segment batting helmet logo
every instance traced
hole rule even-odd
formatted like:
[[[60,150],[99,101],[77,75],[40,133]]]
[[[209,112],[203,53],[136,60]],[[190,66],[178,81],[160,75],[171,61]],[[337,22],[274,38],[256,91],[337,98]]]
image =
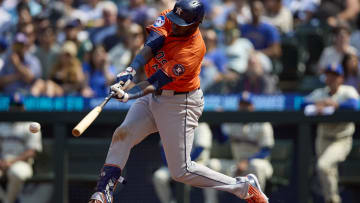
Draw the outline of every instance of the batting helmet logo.
[[[165,17],[163,16],[159,16],[155,21],[154,26],[156,27],[160,27],[164,25],[165,21]]]
[[[177,64],[175,65],[174,65],[173,69],[173,73],[177,76],[178,76],[182,75],[185,71],[184,65],[183,67],[181,64]]]
[[[182,12],[182,10],[179,6],[177,9],[176,7],[176,13],[180,16]]]

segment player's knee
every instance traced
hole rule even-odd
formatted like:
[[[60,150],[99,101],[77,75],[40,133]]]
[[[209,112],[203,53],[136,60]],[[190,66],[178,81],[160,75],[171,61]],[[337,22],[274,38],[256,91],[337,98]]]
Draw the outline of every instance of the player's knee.
[[[117,141],[125,139],[129,133],[127,126],[124,126],[122,125],[118,127],[115,131],[113,135],[113,141]]]
[[[331,167],[327,162],[320,160],[317,162],[317,170],[321,173],[325,173],[325,174],[329,173]]]
[[[7,176],[10,181],[14,181],[18,182],[21,181],[21,182],[26,180],[28,177],[16,171],[9,170],[8,173],[8,175]]]
[[[213,170],[218,171],[220,171],[222,167],[221,168],[221,164],[220,160],[216,159],[210,159],[207,165],[209,165],[207,166]]]
[[[22,162],[17,162],[11,166],[8,170],[7,175],[9,179],[13,179],[15,181],[26,181],[24,180],[31,178],[33,174],[32,170],[29,165],[26,164]]]
[[[170,179],[170,177],[169,173],[164,170],[160,170],[162,169],[158,170],[154,173],[153,177],[153,181],[154,183],[163,184],[167,183]]]
[[[186,181],[185,176],[186,178],[186,173],[183,174],[173,175],[170,177],[175,181],[183,183],[187,182]]]
[[[183,169],[175,171],[170,171],[171,178],[175,181],[185,183],[185,182],[187,171],[185,168],[181,168]]]
[[[172,179],[178,182],[185,183],[187,183],[189,180],[188,176],[193,173],[194,173],[194,168],[192,164],[190,164],[186,167],[184,167],[179,170],[176,172],[170,172],[171,174]]]

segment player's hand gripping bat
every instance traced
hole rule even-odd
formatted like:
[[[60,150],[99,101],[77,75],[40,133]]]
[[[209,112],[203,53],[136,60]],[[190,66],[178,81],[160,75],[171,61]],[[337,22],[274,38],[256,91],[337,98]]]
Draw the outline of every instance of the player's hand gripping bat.
[[[104,100],[101,104],[97,106],[88,113],[77,125],[73,128],[72,133],[73,136],[78,137],[91,125],[101,112],[103,109],[103,108],[108,102],[115,94],[115,92],[111,91],[111,92]],[[129,79],[122,87],[123,90],[127,88],[131,83],[131,82]]]

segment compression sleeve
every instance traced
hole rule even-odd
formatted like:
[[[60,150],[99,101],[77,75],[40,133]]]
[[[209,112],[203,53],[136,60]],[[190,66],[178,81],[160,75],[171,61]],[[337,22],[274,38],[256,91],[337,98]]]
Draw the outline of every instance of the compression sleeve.
[[[163,45],[165,40],[165,36],[158,33],[158,32],[151,30],[146,40],[145,45],[150,47],[154,55],[161,49]]]
[[[159,70],[152,75],[152,76],[147,79],[148,82],[154,86],[157,90],[169,83],[173,81],[172,78],[167,75],[166,74],[165,72],[160,69]]]
[[[356,110],[358,105],[358,100],[353,98],[349,98],[351,99],[348,99],[345,101],[339,104],[339,109],[351,109]]]
[[[137,54],[129,66],[133,68],[137,71],[139,68],[143,67],[146,63],[145,59],[141,54]]]

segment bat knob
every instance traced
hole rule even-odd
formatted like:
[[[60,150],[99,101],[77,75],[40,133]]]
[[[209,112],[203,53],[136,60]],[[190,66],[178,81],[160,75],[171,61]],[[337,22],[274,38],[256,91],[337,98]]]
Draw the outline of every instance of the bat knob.
[[[81,134],[79,130],[75,128],[72,130],[72,135],[76,137],[79,137]]]

